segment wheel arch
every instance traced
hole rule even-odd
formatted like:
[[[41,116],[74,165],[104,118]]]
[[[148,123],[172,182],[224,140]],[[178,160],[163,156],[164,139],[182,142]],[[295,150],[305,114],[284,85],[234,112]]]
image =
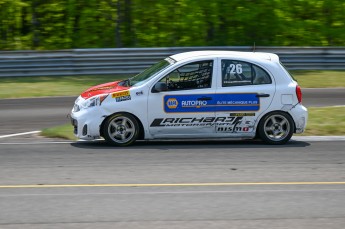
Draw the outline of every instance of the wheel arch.
[[[258,128],[261,121],[262,123],[262,121],[266,116],[276,112],[278,112],[286,114],[293,120],[293,133],[296,133],[296,125],[295,120],[291,114],[289,112],[280,110],[273,110],[271,111],[267,113],[266,113],[260,117],[260,119],[256,122],[255,131],[256,135],[255,133],[256,138],[258,135]]]
[[[122,111],[118,111],[120,112],[117,112],[110,114],[109,115],[105,117],[100,126],[100,132],[102,135],[103,131],[103,130],[106,120],[116,114],[127,114],[131,115],[135,118],[139,125],[139,133],[138,140],[143,140],[145,136],[145,132],[144,127],[141,120],[135,115],[133,113]]]

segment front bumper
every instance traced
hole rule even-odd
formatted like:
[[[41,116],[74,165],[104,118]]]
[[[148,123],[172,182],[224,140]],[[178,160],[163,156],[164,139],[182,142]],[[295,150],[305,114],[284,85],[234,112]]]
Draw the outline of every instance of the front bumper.
[[[97,107],[94,107],[83,110],[81,110],[77,112],[72,111],[70,114],[71,122],[74,128],[74,134],[77,138],[87,140],[91,140],[100,138],[101,134],[100,131],[100,127],[104,119],[104,117]]]

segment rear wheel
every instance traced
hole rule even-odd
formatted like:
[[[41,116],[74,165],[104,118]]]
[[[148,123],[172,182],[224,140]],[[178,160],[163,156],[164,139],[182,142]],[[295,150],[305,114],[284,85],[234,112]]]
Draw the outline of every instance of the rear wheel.
[[[259,124],[259,135],[261,139],[267,143],[272,144],[278,145],[279,144],[284,144],[291,139],[292,136],[294,131],[294,123],[292,119],[288,114],[281,112],[272,112],[263,117]]]
[[[106,141],[111,144],[119,146],[127,146],[133,143],[137,140],[139,133],[139,125],[137,121],[134,116],[129,114],[123,113],[119,113],[111,116],[105,121],[103,129],[103,135]]]

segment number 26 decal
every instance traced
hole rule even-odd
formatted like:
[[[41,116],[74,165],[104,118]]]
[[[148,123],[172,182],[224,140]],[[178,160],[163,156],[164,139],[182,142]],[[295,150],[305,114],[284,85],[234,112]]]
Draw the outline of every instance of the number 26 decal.
[[[243,72],[242,68],[242,64],[235,64],[237,65],[233,64],[229,64],[231,65],[227,68],[227,73],[234,74],[241,74]]]

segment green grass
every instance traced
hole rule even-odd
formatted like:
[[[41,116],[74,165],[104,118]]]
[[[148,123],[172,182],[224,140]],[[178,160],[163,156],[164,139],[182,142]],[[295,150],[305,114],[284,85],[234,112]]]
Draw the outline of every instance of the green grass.
[[[0,78],[0,99],[9,98],[37,97],[50,96],[77,96],[86,89],[92,86],[103,83],[131,77],[129,75],[115,76],[107,75],[109,76],[68,76],[46,77],[16,77]],[[311,88],[334,87],[345,87],[345,71],[293,71],[292,73],[302,88]]]
[[[318,71],[315,70],[311,71],[293,71],[291,72],[294,78],[298,81],[299,85],[303,88],[324,88],[341,87],[345,87],[345,71]]]
[[[314,107],[308,108],[309,114],[309,119],[307,125],[306,131],[301,135],[308,136],[324,136],[341,135],[345,135],[345,107],[325,107],[319,108]],[[73,128],[71,124],[64,125],[51,128],[44,129],[41,134],[43,136],[55,138],[55,137],[60,138],[74,140],[76,139],[73,134]]]
[[[128,78],[128,76],[112,76],[68,76],[46,77],[16,77],[0,78],[0,98],[14,98],[33,97],[56,96],[77,96],[86,89],[92,86],[121,79]]]
[[[302,135],[316,135],[314,136],[323,135],[345,135],[345,107],[312,107],[308,108],[309,114],[309,119],[307,125],[306,131]]]
[[[43,129],[41,133],[41,135],[46,137],[53,138],[59,138],[72,140],[76,140],[76,138],[73,133],[73,127],[70,123],[68,124],[67,124],[50,128]]]

